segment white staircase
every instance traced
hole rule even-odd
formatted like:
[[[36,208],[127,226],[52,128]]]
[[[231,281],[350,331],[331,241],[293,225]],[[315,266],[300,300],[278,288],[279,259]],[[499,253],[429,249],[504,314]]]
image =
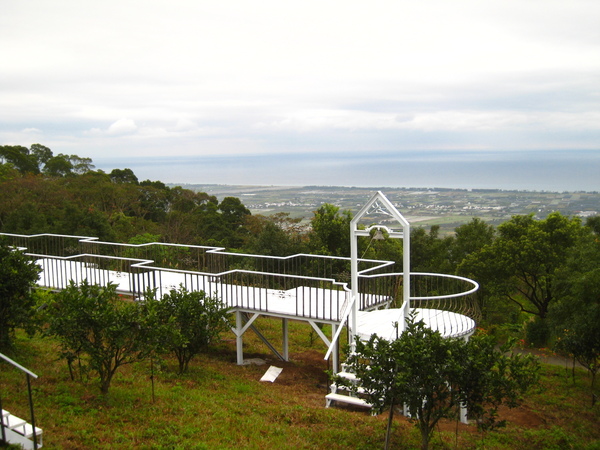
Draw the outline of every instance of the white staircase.
[[[342,403],[371,409],[372,405],[365,398],[364,391],[360,386],[360,381],[354,373],[347,371],[347,367],[342,363],[342,372],[337,373],[336,378],[345,380],[344,384],[337,383],[334,381],[330,386],[330,393],[326,395],[326,407],[328,407],[335,403]]]
[[[38,376],[29,370],[14,361],[0,352],[0,359],[10,364],[24,373],[26,378],[29,404],[31,415],[31,424],[7,411],[2,408],[2,399],[0,396],[0,407],[2,413],[0,423],[0,442],[19,445],[24,449],[28,450],[32,449],[35,450],[42,447],[42,429],[35,426],[34,412],[32,396],[31,382],[31,378],[38,378]]]
[[[34,449],[34,444],[33,440],[34,434],[34,427],[22,419],[3,409],[2,410],[2,420],[1,424],[3,429],[3,433],[8,443],[20,445],[27,450]],[[35,433],[37,441],[37,448],[42,448],[42,429],[35,427]],[[0,434],[0,439],[2,438],[2,434]]]

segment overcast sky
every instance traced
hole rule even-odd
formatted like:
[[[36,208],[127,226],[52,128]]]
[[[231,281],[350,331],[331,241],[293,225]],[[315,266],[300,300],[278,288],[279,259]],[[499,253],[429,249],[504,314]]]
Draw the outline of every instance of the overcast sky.
[[[179,0],[161,1],[1,0],[0,5],[0,144],[46,144],[56,153],[72,153],[97,159],[118,157],[222,155],[396,153],[419,150],[486,152],[528,150],[600,150],[600,0],[477,0],[315,1]]]

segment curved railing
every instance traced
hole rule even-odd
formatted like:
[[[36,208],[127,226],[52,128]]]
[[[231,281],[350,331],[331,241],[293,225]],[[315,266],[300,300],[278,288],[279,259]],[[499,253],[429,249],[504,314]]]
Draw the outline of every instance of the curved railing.
[[[358,309],[364,311],[376,309],[381,306],[381,301],[375,303],[375,299],[384,295],[389,298],[388,307],[393,307],[408,312],[406,300],[409,301],[410,310],[418,313],[418,317],[424,320],[445,335],[460,336],[472,333],[476,324],[481,318],[480,309],[475,294],[479,288],[479,284],[473,280],[455,275],[434,273],[410,272],[410,299],[403,299],[403,289],[404,279],[402,273],[379,274],[368,275],[364,274],[359,276],[359,282]]]

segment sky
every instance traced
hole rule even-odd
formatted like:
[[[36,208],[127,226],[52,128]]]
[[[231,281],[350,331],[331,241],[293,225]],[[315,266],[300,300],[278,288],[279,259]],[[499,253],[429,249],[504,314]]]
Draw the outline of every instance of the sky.
[[[501,0],[345,1],[143,0],[105,0],[97,2],[74,0],[1,0],[0,5],[0,145],[30,145],[38,142],[58,152],[92,158],[98,169],[131,167],[139,177],[165,181],[234,184],[304,184],[380,185],[384,181],[402,186],[407,180],[446,187],[475,187],[502,182],[493,177],[503,166],[503,188],[523,186],[523,167],[531,168],[532,189],[553,189],[560,177],[562,190],[600,190],[600,111],[600,3],[596,0]]]

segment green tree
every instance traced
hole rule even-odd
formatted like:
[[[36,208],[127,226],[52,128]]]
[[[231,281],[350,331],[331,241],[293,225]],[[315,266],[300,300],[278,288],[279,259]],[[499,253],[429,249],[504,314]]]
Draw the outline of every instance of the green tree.
[[[352,215],[350,211],[340,211],[340,208],[331,204],[323,204],[319,209],[315,211],[311,223],[312,230],[309,243],[312,251],[321,254],[346,257],[350,255],[350,222],[352,219]]]
[[[226,197],[218,204],[218,209],[221,214],[221,220],[223,224],[221,230],[224,234],[222,240],[226,247],[233,248],[240,248],[246,239],[246,230],[244,227],[245,220],[251,213],[242,203],[238,198],[232,197]]]
[[[302,235],[297,224],[302,220],[290,218],[288,213],[278,213],[267,217],[259,215],[251,216],[247,216],[245,226],[250,235],[249,242],[246,247],[249,252],[262,255],[279,256],[285,256],[303,252]]]
[[[92,162],[92,159],[88,157],[80,157],[77,155],[69,155],[69,159],[73,167],[73,172],[80,175],[85,174],[92,171],[95,167]]]
[[[26,173],[36,174],[40,173],[39,165],[36,156],[31,154],[28,148],[21,146],[12,146],[7,145],[3,146],[0,146],[0,158],[4,161],[11,163],[21,174],[28,174]]]
[[[70,160],[68,155],[66,155],[61,153],[53,157],[46,161],[43,171],[45,175],[56,177],[63,177],[67,176],[72,175],[73,171],[73,165]]]
[[[359,380],[370,401],[377,410],[390,409],[386,442],[388,447],[394,407],[401,402],[420,431],[423,449],[427,449],[433,432],[440,419],[456,417],[459,408],[462,404],[468,408],[469,416],[489,425],[495,422],[497,407],[504,402],[510,407],[516,406],[520,398],[537,379],[538,364],[532,357],[508,356],[495,348],[495,342],[486,337],[475,337],[468,341],[458,338],[445,338],[438,332],[426,327],[422,322],[414,322],[414,315],[408,322],[405,331],[394,341],[385,340],[373,335],[367,342],[356,339],[356,350],[348,359],[347,363]]]
[[[38,163],[38,167],[41,168],[53,157],[53,153],[51,149],[47,147],[40,144],[33,144],[30,148],[30,152],[36,159]]]
[[[204,291],[188,291],[181,286],[178,290],[172,290],[161,298],[157,305],[157,316],[161,324],[167,324],[176,331],[164,344],[166,348],[173,352],[177,358],[179,365],[179,373],[185,372],[192,358],[207,348],[221,333],[230,327],[227,321],[228,313],[227,308],[219,299],[206,295]]]
[[[34,308],[35,301],[30,291],[37,281],[40,268],[22,252],[9,246],[4,239],[0,239],[0,349],[6,350],[11,348],[14,329],[21,327],[31,330],[33,324]]]
[[[47,157],[47,154],[40,150],[40,158],[48,158],[39,162],[45,164],[43,168],[43,173],[49,176],[62,177],[85,174],[91,171],[94,167],[91,158],[81,157],[77,155],[68,155],[60,153],[53,157],[50,151],[50,157]]]
[[[18,176],[19,174],[18,170],[15,168],[13,164],[9,163],[0,163],[0,183],[4,182],[5,181],[10,180]]]
[[[540,366],[536,357],[530,354],[511,354],[513,343],[510,341],[500,346],[493,337],[482,333],[474,336],[462,345],[458,357],[461,368],[459,381],[460,403],[466,406],[469,418],[476,421],[479,429],[486,430],[505,425],[505,420],[498,421],[498,410],[501,405],[505,405],[511,408],[517,407],[522,401],[525,394],[531,387],[536,385],[539,379]]]
[[[453,242],[451,246],[451,258],[454,269],[468,256],[476,253],[482,249],[483,247],[492,243],[495,237],[495,230],[493,226],[478,218],[473,218],[471,221],[456,228]]]
[[[479,251],[466,257],[459,267],[458,272],[473,278],[486,287],[491,294],[508,300],[518,306],[521,311],[535,315],[542,319],[546,318],[550,306],[556,297],[556,275],[564,263],[570,250],[576,242],[583,226],[578,218],[570,219],[555,211],[543,220],[535,220],[533,215],[523,216],[513,216],[511,220],[498,226],[498,236],[492,243],[485,246]]]
[[[428,234],[423,226],[411,229],[411,271],[442,273],[452,272],[450,265],[450,255],[452,240],[450,237],[444,238],[440,238],[439,233],[439,225],[432,225]]]
[[[56,294],[48,309],[47,315],[48,325],[47,332],[58,339],[62,348],[62,355],[69,361],[82,356],[86,358],[90,368],[98,374],[101,394],[108,394],[112,379],[119,368],[124,365],[143,360],[156,349],[155,342],[149,338],[156,332],[156,324],[150,321],[143,302],[135,302],[121,297],[116,291],[116,285],[110,284],[104,287],[83,282],[80,286],[72,283],[68,288]]]
[[[600,235],[600,215],[594,215],[596,216],[588,217],[586,221],[586,226],[590,228],[591,228],[596,235]]]
[[[594,385],[597,373],[600,368],[600,242],[597,235],[588,228],[572,251],[564,268],[560,273],[558,285],[559,299],[550,311],[550,317],[555,327],[557,339],[556,346],[557,350],[571,355],[591,374],[591,386],[592,404],[595,403]]]
[[[109,175],[112,182],[117,183],[126,183],[139,184],[138,178],[131,169],[127,168],[125,169],[113,169]]]
[[[592,407],[595,405],[597,396],[595,392],[595,382],[598,371],[600,368],[600,308],[597,303],[587,308],[569,321],[569,328],[565,328],[564,332],[557,342],[556,347],[559,351],[569,354],[584,367],[586,368],[591,376],[590,391],[592,400],[591,403]]]

